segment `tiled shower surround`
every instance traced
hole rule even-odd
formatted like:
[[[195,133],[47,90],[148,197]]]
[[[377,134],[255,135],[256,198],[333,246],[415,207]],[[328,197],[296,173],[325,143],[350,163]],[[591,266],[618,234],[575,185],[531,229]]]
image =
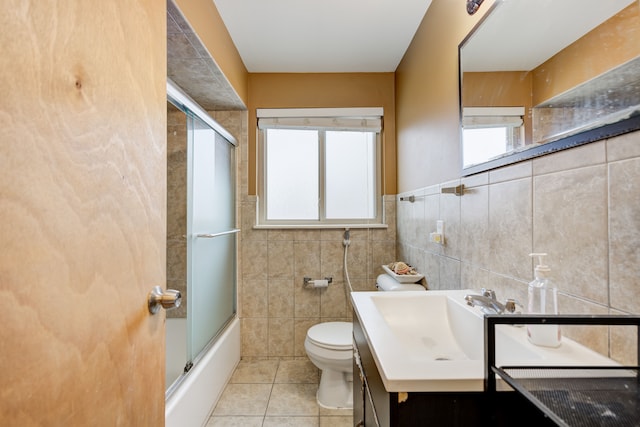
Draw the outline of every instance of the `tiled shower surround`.
[[[187,207],[186,203],[187,193],[187,138],[186,115],[175,108],[169,108],[167,115],[167,252],[166,256],[167,262],[167,288],[179,290],[183,297],[183,303],[179,308],[167,311],[167,317],[186,318],[186,300],[188,296],[186,286],[186,266],[187,250],[185,237],[187,225],[186,216]]]
[[[397,257],[408,261],[425,274],[430,289],[490,288],[495,290],[499,299],[515,298],[526,305],[528,283],[533,277],[533,262],[529,256],[530,252],[546,252],[553,280],[559,289],[559,308],[562,314],[609,314],[640,313],[640,132],[635,132],[484,173],[398,195],[397,212]],[[635,342],[631,329],[603,327],[583,328],[563,327],[564,334],[580,341],[600,352],[627,363],[635,363]],[[433,232],[439,219],[444,220],[446,245],[442,246],[428,242],[429,232]],[[441,193],[441,188],[465,184],[463,197]],[[399,201],[400,196],[416,195],[415,203]]]

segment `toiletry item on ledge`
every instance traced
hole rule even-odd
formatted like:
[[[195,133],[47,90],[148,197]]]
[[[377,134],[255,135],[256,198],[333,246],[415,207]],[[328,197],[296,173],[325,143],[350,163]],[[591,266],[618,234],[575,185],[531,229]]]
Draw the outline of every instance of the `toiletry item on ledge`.
[[[545,253],[531,253],[530,257],[538,257],[539,262],[535,269],[535,277],[533,281],[529,283],[528,292],[528,314],[539,314],[558,315],[557,292],[557,288],[554,287],[550,279],[550,268],[544,264],[543,258],[548,254]],[[558,347],[561,343],[561,334],[559,325],[548,324],[550,325],[527,325],[527,334],[530,342],[536,345],[548,347]]]
[[[399,275],[416,275],[418,274],[416,270],[416,269],[405,263],[401,261],[389,263],[388,268],[396,274]]]
[[[394,262],[387,265],[381,265],[386,274],[390,276],[395,280],[400,283],[415,283],[421,281],[424,277],[424,275],[418,273],[417,270],[406,263],[399,261],[398,262]]]

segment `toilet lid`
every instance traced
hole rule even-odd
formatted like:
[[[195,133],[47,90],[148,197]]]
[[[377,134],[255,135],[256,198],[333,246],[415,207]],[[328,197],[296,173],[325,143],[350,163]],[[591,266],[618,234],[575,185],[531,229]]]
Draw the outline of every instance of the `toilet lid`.
[[[327,322],[312,326],[307,332],[307,338],[315,344],[321,347],[332,349],[348,350],[352,348],[352,324],[348,322]]]

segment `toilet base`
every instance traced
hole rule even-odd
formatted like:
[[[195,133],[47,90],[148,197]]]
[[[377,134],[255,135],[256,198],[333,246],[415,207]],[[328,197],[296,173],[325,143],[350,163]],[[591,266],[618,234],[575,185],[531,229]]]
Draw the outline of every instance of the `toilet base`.
[[[326,369],[321,372],[320,382],[317,394],[317,402],[321,407],[329,409],[353,409],[353,387],[352,374],[328,369]]]

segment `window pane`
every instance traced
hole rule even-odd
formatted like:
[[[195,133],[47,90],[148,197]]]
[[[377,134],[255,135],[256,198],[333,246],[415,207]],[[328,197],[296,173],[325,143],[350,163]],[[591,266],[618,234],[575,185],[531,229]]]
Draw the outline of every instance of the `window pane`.
[[[484,162],[492,158],[505,153],[506,147],[508,142],[507,127],[490,127],[486,128],[477,128],[463,129],[463,166],[469,166],[475,164]]]
[[[315,220],[319,219],[318,199],[319,195],[318,185],[319,181],[318,160],[318,131],[310,130],[268,129],[266,133],[266,145],[265,149],[266,161],[266,215],[268,220],[300,219],[305,220]]]
[[[325,183],[326,200],[325,201],[326,217],[330,219],[375,218],[375,199],[376,189],[375,172],[376,168],[375,157],[375,132],[326,131],[325,160],[326,164]]]

